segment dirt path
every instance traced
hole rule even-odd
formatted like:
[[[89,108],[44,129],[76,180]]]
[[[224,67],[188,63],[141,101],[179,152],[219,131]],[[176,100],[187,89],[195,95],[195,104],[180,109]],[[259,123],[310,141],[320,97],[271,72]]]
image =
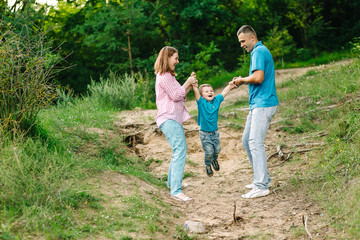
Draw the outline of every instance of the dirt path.
[[[226,124],[220,122],[219,127],[222,150],[219,156],[220,172],[214,172],[214,177],[207,177],[204,169],[203,152],[198,134],[199,127],[193,119],[184,124],[188,146],[188,159],[185,168],[185,173],[190,176],[183,180],[190,185],[183,191],[195,200],[188,204],[165,200],[176,206],[180,206],[183,216],[178,219],[178,224],[182,225],[187,220],[200,221],[206,225],[206,233],[197,235],[197,239],[309,239],[303,224],[303,216],[308,216],[308,227],[314,239],[324,239],[328,236],[334,236],[335,232],[325,224],[326,213],[321,209],[303,193],[293,189],[290,184],[296,172],[308,169],[307,154],[299,155],[302,161],[285,162],[277,158],[270,159],[268,165],[272,180],[271,194],[266,197],[248,200],[240,198],[242,194],[248,191],[244,186],[252,182],[252,170],[244,150],[241,144],[242,130],[235,130],[231,128],[226,128]],[[136,154],[147,160],[151,158],[161,161],[152,163],[151,168],[154,174],[160,177],[167,173],[172,151],[165,138],[157,128],[154,119],[156,115],[156,110],[138,110],[120,112],[119,120],[116,124],[124,135],[128,136],[127,140]],[[293,139],[292,136],[280,131],[276,131],[276,124],[271,124],[265,143],[268,156],[276,151],[276,146],[284,143],[288,146],[302,143],[305,149],[312,143],[322,141],[316,138]],[[277,84],[292,78],[305,74],[308,70],[328,67],[334,64],[310,68],[280,70],[276,71],[276,80]],[[230,92],[221,106],[229,106],[241,98],[247,98],[248,94],[247,87],[243,86]],[[186,106],[189,111],[196,110],[196,104],[193,100],[187,102]],[[242,110],[235,113],[244,119],[249,111]],[[278,120],[276,115],[273,123]],[[234,213],[237,220],[234,223]],[[220,93],[221,89],[215,92]]]

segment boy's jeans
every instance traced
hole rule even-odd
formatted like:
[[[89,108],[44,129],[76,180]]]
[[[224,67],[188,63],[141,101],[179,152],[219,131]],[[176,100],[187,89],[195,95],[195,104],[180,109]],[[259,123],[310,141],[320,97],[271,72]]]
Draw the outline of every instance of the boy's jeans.
[[[173,150],[173,154],[171,160],[169,168],[167,184],[171,189],[169,194],[174,195],[182,193],[182,181],[184,170],[187,154],[187,145],[184,130],[182,125],[177,122],[173,120],[169,119],[162,124],[159,127],[166,137],[167,140]]]
[[[267,167],[267,158],[265,152],[265,148],[264,144],[265,138],[270,122],[277,110],[278,106],[272,106],[274,107],[256,108],[252,109],[248,114],[246,123],[242,139],[242,143],[248,156],[254,172],[253,182],[258,188],[263,189],[268,189],[268,184],[271,180]]]
[[[207,132],[200,130],[199,132],[200,138],[204,151],[205,155],[204,159],[205,163],[205,165],[209,165],[213,162],[211,161],[217,160],[219,154],[221,150],[219,134],[218,130],[211,132]]]

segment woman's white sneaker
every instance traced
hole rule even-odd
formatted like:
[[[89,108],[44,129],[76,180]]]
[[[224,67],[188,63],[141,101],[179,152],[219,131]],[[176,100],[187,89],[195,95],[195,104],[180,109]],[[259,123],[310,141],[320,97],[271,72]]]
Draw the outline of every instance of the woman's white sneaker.
[[[260,189],[256,187],[251,190],[251,191],[247,193],[242,195],[242,196],[240,197],[249,199],[251,198],[255,198],[262,197],[268,195],[270,191],[268,190],[270,189]]]

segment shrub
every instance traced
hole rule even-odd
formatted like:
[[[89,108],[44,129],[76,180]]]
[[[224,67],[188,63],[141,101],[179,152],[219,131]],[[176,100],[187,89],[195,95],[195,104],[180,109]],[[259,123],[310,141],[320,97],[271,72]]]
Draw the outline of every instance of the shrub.
[[[51,53],[45,42],[45,35],[41,32],[32,32],[31,26],[24,25],[19,33],[15,33],[12,29],[0,34],[2,41],[0,44],[0,133],[11,133],[14,137],[22,133],[27,133],[36,121],[36,118],[39,111],[50,104],[53,98],[56,96],[53,84],[49,83],[53,75],[53,69],[58,60],[57,56]]]
[[[360,58],[360,37],[356,37],[358,38],[353,38],[355,39],[351,42],[350,43],[352,47],[351,49],[351,53],[352,53],[354,57],[359,58]]]

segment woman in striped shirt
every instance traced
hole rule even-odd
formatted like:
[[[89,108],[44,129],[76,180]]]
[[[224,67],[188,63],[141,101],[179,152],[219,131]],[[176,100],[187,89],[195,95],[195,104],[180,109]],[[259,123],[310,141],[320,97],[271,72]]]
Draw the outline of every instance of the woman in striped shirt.
[[[182,181],[187,154],[187,145],[184,130],[182,124],[185,121],[191,118],[184,104],[186,96],[191,89],[193,84],[197,84],[195,73],[192,73],[191,75],[182,86],[178,82],[175,77],[175,67],[179,62],[178,51],[174,48],[169,46],[165,46],[160,51],[154,66],[156,77],[156,83],[155,87],[156,93],[156,103],[158,111],[156,118],[156,123],[165,136],[170,145],[173,150],[173,154],[171,160],[169,168],[167,185],[170,187],[170,193],[173,199],[184,201],[190,201],[191,198],[182,193]]]

